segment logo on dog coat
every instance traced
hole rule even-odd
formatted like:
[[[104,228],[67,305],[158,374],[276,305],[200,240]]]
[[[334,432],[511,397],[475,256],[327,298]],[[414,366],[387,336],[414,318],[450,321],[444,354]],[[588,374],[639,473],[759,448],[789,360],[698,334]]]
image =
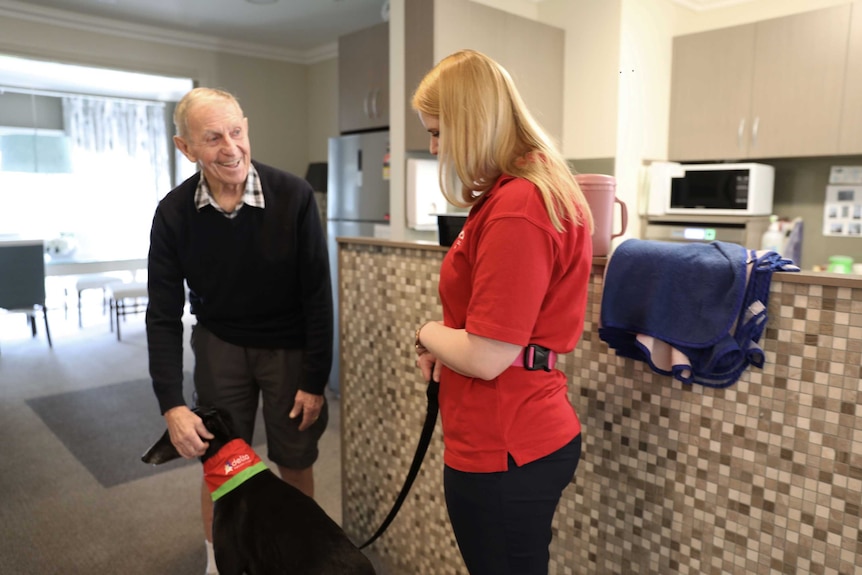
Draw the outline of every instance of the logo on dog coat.
[[[258,473],[268,469],[249,445],[241,439],[236,439],[227,443],[213,456],[204,462],[204,478],[210,491],[213,501],[218,499]]]
[[[249,455],[244,453],[228,461],[225,465],[224,470],[225,474],[229,474],[237,471],[252,461],[252,459]]]

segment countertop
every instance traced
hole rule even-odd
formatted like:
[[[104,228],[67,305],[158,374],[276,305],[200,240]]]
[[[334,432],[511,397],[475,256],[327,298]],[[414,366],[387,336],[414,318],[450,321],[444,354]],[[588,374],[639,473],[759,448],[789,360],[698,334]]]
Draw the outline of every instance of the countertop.
[[[810,285],[818,285],[834,287],[862,288],[862,275],[806,271],[798,272],[777,272],[773,279],[781,282]],[[382,238],[356,237],[337,237],[337,241],[342,244],[372,245],[395,248],[418,249],[433,251],[444,253],[450,249],[446,246],[441,246],[435,242],[416,240],[393,240]],[[595,257],[592,264],[602,266],[607,265],[608,257]]]

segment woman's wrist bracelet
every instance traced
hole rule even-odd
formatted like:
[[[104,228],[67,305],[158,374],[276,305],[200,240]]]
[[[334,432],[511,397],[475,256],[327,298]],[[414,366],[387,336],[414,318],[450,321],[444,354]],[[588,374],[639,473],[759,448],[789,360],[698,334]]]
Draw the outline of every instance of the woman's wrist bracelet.
[[[417,354],[420,355],[428,351],[421,343],[420,338],[421,330],[431,322],[426,322],[417,329],[415,333],[415,341],[414,343]]]

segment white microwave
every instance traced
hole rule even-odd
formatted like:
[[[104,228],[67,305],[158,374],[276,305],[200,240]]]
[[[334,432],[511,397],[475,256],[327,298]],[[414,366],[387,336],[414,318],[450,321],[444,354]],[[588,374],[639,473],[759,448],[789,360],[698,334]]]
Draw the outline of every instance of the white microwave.
[[[729,215],[748,216],[771,215],[773,206],[774,167],[757,163],[730,163],[684,164],[672,162],[654,162],[649,166],[647,215],[654,216],[687,214],[692,215]]]

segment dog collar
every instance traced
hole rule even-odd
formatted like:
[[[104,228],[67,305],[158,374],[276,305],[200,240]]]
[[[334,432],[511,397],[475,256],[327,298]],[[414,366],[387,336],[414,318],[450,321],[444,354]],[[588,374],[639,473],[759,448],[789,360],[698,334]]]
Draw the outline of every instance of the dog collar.
[[[253,476],[268,469],[265,463],[261,460],[250,446],[242,439],[234,439],[227,443],[213,456],[204,462],[204,479],[211,493],[212,500],[215,501],[231,491]]]

